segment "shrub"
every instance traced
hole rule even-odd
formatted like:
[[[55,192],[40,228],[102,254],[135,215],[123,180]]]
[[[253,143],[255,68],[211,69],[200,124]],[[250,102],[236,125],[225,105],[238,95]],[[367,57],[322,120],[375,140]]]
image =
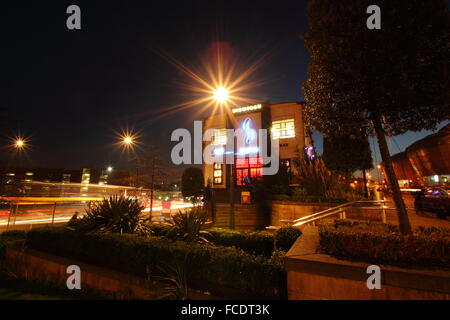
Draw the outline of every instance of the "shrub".
[[[320,245],[323,252],[343,259],[370,262],[368,263],[395,265],[405,267],[431,267],[450,268],[450,229],[442,228],[428,228],[420,227],[415,230],[412,235],[405,236],[401,234],[397,226],[387,225],[376,223],[361,223],[349,222],[343,223],[338,221],[337,223],[321,225],[319,230],[320,238]]]
[[[300,159],[297,161],[298,171],[297,176],[301,185],[308,196],[313,198],[332,199],[336,201],[343,200],[351,201],[359,198],[352,190],[349,185],[345,176],[337,172],[329,170],[325,165],[323,159],[318,158],[313,161],[311,161],[304,159]]]
[[[217,245],[224,246],[233,246],[243,250],[248,253],[256,255],[261,255],[270,258],[274,249],[274,239],[272,234],[266,231],[250,232],[237,231],[233,230],[217,228],[212,228],[208,230],[211,236],[207,238],[211,242]]]
[[[285,227],[282,227],[278,229],[275,233],[274,238],[274,244],[276,249],[285,251],[289,251],[289,250],[295,242],[297,239],[302,233],[299,229],[289,226]]]
[[[69,221],[68,225],[80,231],[116,232],[125,233],[136,233],[145,231],[141,213],[144,207],[140,205],[139,200],[122,196],[110,196],[109,199],[105,199],[102,201],[96,202],[86,210],[86,215],[79,219],[74,218]]]
[[[7,231],[3,233],[0,234],[0,262],[2,262],[4,257],[5,247],[8,242],[11,242],[23,240],[26,238],[26,234],[28,234],[24,231],[15,230],[13,231]]]
[[[158,237],[164,237],[169,238],[171,233],[172,225],[168,223],[164,222],[160,222],[156,223],[149,223],[148,226],[149,229],[151,234]]]
[[[140,276],[145,278],[149,269],[152,275],[158,275],[159,267],[165,264],[174,265],[187,259],[187,277],[190,287],[208,291],[214,294],[223,295],[225,288],[230,288],[239,293],[239,297],[276,298],[286,298],[286,275],[283,269],[262,257],[254,256],[235,248],[216,246],[208,246],[180,241],[169,241],[163,238],[151,236],[147,237],[127,234],[99,233],[82,233],[62,228],[32,230],[28,234],[26,243],[29,247],[58,255],[80,260],[85,262]]]
[[[202,242],[208,242],[205,237],[209,233],[203,230],[208,218],[204,211],[202,207],[196,206],[184,212],[180,211],[172,217],[171,229],[170,227],[169,231],[168,236],[173,239],[186,241],[189,242],[195,241]]]

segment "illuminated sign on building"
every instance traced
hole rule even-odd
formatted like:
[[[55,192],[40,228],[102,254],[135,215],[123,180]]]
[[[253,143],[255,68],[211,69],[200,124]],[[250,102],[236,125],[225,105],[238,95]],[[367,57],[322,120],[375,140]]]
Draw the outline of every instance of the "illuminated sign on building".
[[[252,121],[250,118],[246,118],[243,122],[241,126],[245,133],[245,137],[244,140],[246,144],[250,144],[254,139],[256,135],[256,133],[254,129],[252,127]]]
[[[258,105],[254,105],[242,107],[232,109],[232,113],[239,113],[251,111],[259,110],[263,107],[262,106],[261,104],[256,104]]]
[[[259,148],[257,147],[255,143],[253,143],[256,137],[256,131],[253,127],[253,123],[252,119],[247,117],[242,121],[241,128],[244,132],[244,140],[245,146],[241,146],[239,149],[238,155],[242,155],[258,153],[259,152]]]

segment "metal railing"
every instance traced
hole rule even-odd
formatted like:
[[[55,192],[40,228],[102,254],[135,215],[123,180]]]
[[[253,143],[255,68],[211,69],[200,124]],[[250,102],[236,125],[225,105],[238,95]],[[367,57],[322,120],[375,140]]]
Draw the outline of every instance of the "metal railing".
[[[0,228],[4,228],[7,230],[11,227],[19,225],[30,226],[36,224],[52,224],[66,222],[77,212],[81,211],[90,206],[90,203],[94,201],[100,201],[104,198],[90,197],[0,197],[0,202],[8,204],[9,210],[7,214],[7,219],[0,219]],[[57,217],[56,214],[58,205],[63,208],[66,212]],[[17,220],[18,217],[25,219]],[[20,212],[19,208],[22,208],[22,212]]]
[[[341,219],[346,219],[346,209],[355,208],[366,210],[381,210],[381,219],[383,223],[386,223],[386,210],[396,210],[396,208],[387,206],[385,205],[391,203],[391,201],[381,200],[368,200],[366,201],[352,201],[335,207],[329,208],[319,212],[293,220],[285,219],[280,220],[280,222],[296,227],[299,227],[310,223],[314,223],[319,220],[338,214]],[[366,204],[366,207],[361,205]],[[272,228],[268,227],[268,229],[274,229]]]

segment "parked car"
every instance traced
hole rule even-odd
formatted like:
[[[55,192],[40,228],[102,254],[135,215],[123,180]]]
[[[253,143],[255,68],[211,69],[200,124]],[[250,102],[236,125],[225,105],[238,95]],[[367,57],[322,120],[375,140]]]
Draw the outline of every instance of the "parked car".
[[[437,213],[439,217],[444,219],[450,215],[450,197],[448,191],[442,188],[432,188],[428,190],[423,190],[415,194],[414,206],[417,212],[429,211]]]

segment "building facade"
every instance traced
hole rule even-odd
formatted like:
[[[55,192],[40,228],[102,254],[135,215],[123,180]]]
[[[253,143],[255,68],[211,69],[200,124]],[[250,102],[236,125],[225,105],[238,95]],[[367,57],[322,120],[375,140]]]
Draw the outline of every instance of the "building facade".
[[[263,103],[233,108],[226,113],[213,115],[203,121],[203,133],[211,129],[216,129],[210,141],[204,142],[203,149],[208,148],[215,156],[223,157],[223,163],[203,164],[203,170],[205,185],[209,185],[217,192],[224,192],[230,188],[232,182],[237,191],[244,190],[251,182],[262,179],[262,170],[263,166],[261,138],[258,134],[259,129],[266,129],[269,135],[268,140],[272,137],[279,140],[279,166],[288,167],[288,171],[296,167],[292,160],[302,156],[306,153],[313,157],[313,142],[309,132],[305,129],[303,109],[304,103],[295,102],[273,104]],[[226,154],[227,134],[226,129],[242,129],[245,134],[242,139],[235,138],[233,154],[233,164],[225,163]]]
[[[417,185],[432,186],[450,186],[450,123],[436,133],[419,140],[412,144],[403,152],[392,156],[393,166],[399,182],[400,186],[404,187]]]

